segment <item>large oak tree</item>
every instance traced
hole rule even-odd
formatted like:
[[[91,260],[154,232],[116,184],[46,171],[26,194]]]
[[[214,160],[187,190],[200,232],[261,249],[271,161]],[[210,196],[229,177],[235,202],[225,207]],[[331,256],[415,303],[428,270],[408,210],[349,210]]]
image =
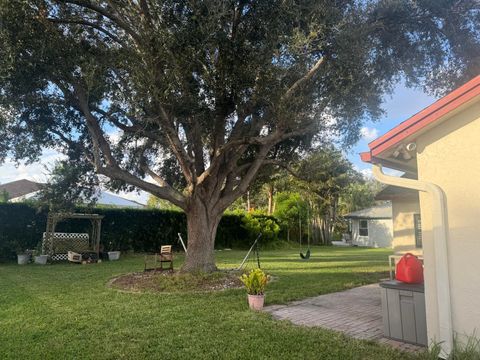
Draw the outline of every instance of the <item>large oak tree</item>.
[[[167,200],[184,210],[188,219],[188,253],[184,270],[214,270],[215,266],[213,250],[216,230],[222,213],[237,198],[243,194],[259,172],[267,165],[285,163],[296,153],[308,150],[311,143],[321,143],[328,135],[354,142],[364,118],[380,116],[382,95],[402,76],[411,84],[420,84],[433,92],[441,92],[479,72],[479,17],[477,1],[456,1],[255,0],[0,0],[0,160],[7,156],[34,161],[43,148],[53,148],[66,154],[75,166],[111,179],[112,187],[132,186]]]

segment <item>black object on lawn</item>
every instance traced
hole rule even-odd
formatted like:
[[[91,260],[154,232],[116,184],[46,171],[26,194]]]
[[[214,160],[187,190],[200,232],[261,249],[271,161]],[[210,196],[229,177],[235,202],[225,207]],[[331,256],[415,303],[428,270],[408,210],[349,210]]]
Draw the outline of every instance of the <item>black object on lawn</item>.
[[[304,255],[301,251],[300,253],[300,257],[303,259],[307,260],[309,259],[311,254],[310,249],[307,249],[306,253]]]
[[[310,247],[310,228],[309,219],[310,221],[309,207],[307,207],[307,222],[308,220],[307,229],[307,250],[305,254],[302,253],[302,230],[301,215],[299,210],[299,235],[300,251],[300,255],[301,259],[307,260],[309,259],[311,254]]]

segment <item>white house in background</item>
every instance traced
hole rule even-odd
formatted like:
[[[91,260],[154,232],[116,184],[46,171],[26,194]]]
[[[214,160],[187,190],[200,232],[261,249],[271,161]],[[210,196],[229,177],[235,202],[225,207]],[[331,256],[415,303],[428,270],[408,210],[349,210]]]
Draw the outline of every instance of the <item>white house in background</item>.
[[[16,181],[8,183],[0,184],[0,193],[7,192],[9,202],[21,202],[26,200],[35,198],[35,197],[43,186],[43,184],[24,179]],[[134,201],[126,199],[114,194],[102,190],[97,201],[97,205],[134,208],[142,208],[146,206]]]
[[[97,202],[98,205],[102,205],[119,207],[138,208],[143,208],[146,206],[142,204],[131,200],[126,199],[114,194],[108,192],[102,191],[101,191],[98,199]]]
[[[384,204],[378,205],[346,214],[344,218],[350,221],[351,244],[355,246],[363,246],[379,248],[387,248],[392,247],[393,233],[392,211],[392,207],[390,203],[386,203]]]

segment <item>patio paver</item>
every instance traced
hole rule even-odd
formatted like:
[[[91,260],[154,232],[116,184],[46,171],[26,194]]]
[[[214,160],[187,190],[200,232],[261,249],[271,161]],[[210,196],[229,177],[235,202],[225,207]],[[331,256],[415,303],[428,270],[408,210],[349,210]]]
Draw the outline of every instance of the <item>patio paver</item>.
[[[342,332],[349,336],[360,339],[377,341],[405,351],[418,351],[424,349],[423,347],[388,339],[383,336],[383,328],[380,289],[378,284],[373,284],[335,293],[322,295],[290,303],[286,305],[277,305],[267,306],[264,310],[270,313],[277,319],[288,320],[297,325],[320,327]]]

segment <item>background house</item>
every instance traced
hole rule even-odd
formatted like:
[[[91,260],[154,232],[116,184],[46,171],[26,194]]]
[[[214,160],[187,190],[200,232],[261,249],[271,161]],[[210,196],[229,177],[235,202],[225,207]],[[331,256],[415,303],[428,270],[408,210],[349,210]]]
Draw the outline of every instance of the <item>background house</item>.
[[[419,196],[418,191],[394,186],[387,186],[376,195],[376,200],[390,200],[392,208],[392,221],[393,233],[392,248],[396,254],[412,253],[416,255],[423,255],[422,246],[421,219],[420,211]],[[408,178],[408,174],[401,177]]]
[[[43,184],[24,179],[20,180],[2,184],[0,184],[0,194],[6,193],[9,202],[21,202],[30,199],[34,199],[43,186]],[[100,191],[99,197],[96,205],[120,207],[137,208],[143,208],[145,205],[126,199],[114,194],[104,191]]]
[[[0,184],[0,193],[5,193],[7,196],[9,202],[20,202],[35,196],[41,188],[42,184],[31,181],[29,180],[24,179],[20,180],[2,184]]]
[[[346,214],[344,218],[349,220],[350,225],[349,226],[351,237],[351,244],[358,246],[378,247],[387,248],[392,246],[393,233],[392,214],[392,207],[390,203],[386,203],[384,204],[378,205]]]

